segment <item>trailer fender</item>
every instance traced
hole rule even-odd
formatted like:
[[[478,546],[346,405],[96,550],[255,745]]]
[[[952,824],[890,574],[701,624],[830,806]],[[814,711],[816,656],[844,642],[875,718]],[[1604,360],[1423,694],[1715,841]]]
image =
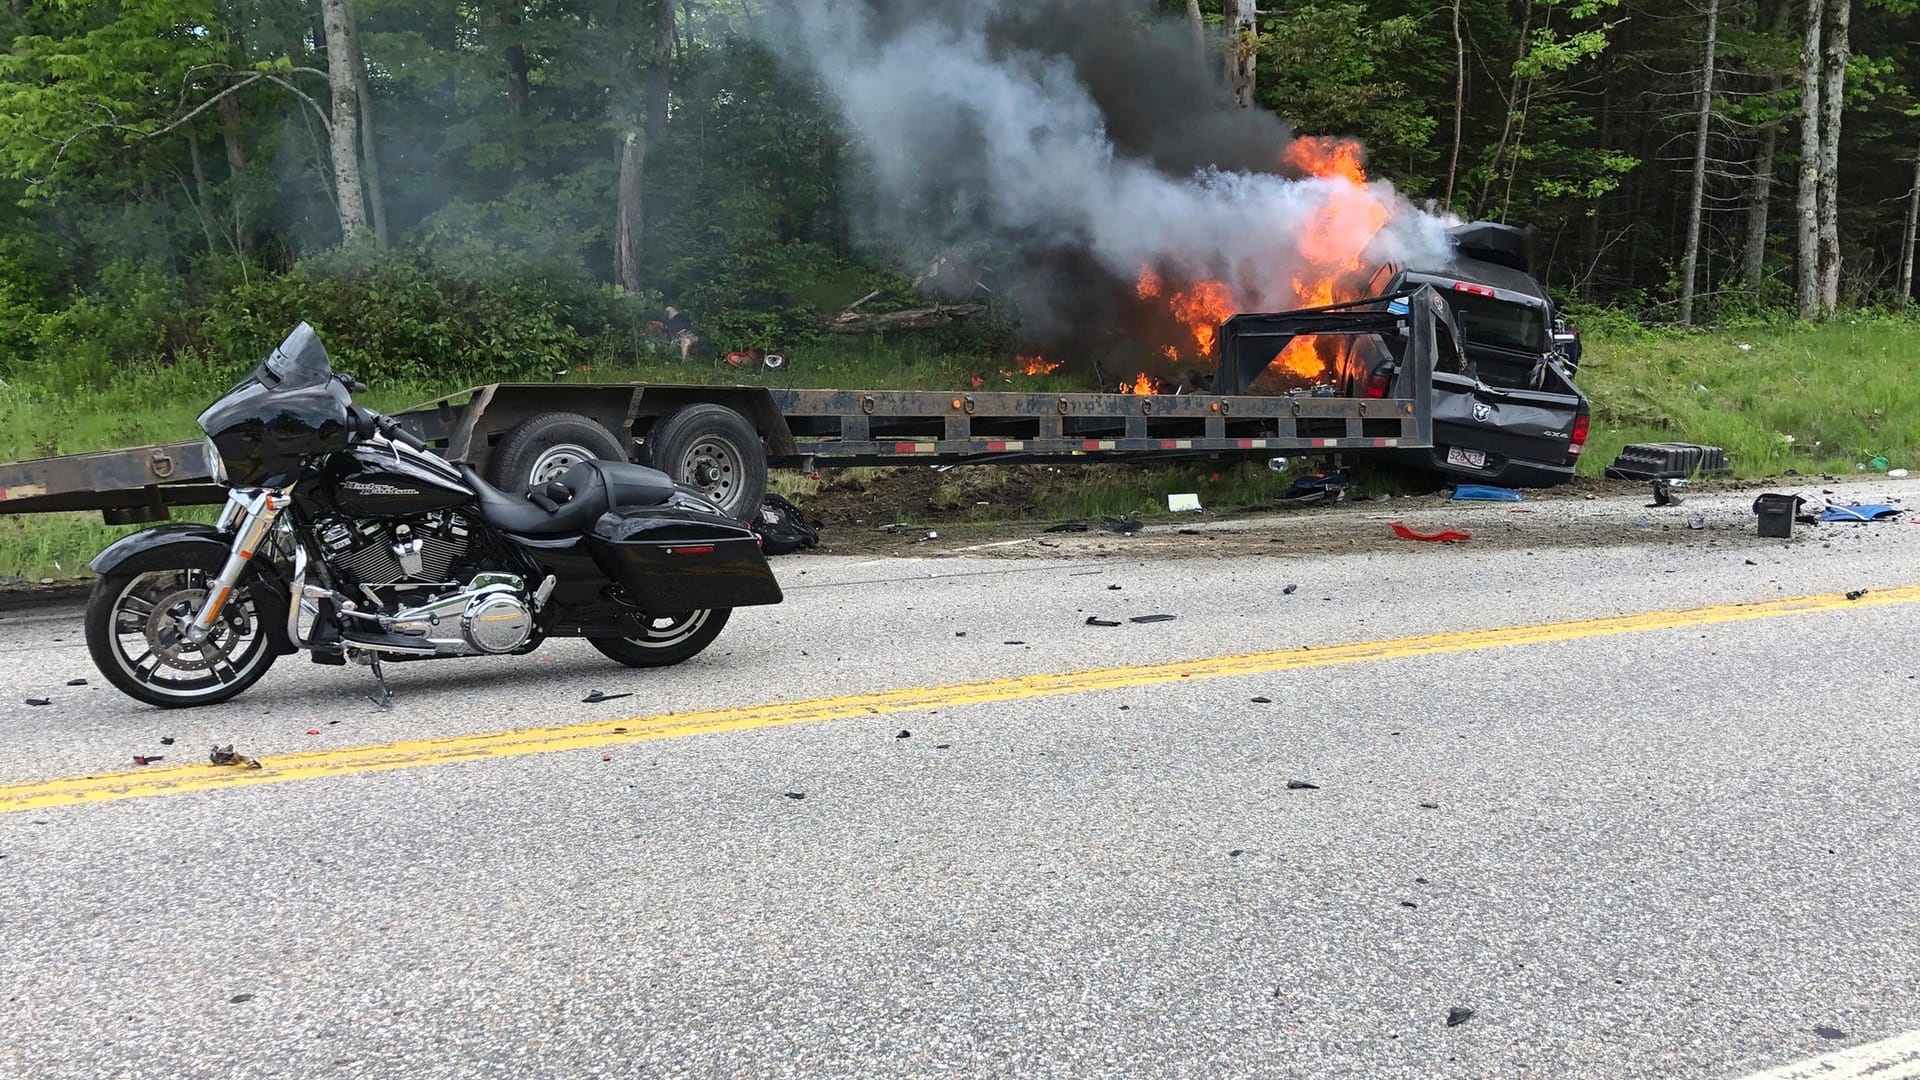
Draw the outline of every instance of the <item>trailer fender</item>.
[[[231,540],[209,524],[179,523],[147,529],[124,536],[97,555],[88,565],[98,574],[135,574],[150,570],[173,568],[192,568],[218,572],[231,552]],[[250,563],[244,575],[270,646],[281,655],[297,651],[286,629],[289,597],[286,581],[257,563]]]

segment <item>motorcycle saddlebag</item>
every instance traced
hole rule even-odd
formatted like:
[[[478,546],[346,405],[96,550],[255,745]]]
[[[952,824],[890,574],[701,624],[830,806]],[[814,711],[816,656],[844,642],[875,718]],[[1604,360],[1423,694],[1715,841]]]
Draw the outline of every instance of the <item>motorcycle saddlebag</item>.
[[[613,510],[603,515],[584,539],[589,552],[603,573],[622,586],[641,610],[651,614],[666,614],[701,609],[720,609],[780,603],[784,596],[762,553],[759,539],[751,530],[725,517],[677,507],[656,506]]]

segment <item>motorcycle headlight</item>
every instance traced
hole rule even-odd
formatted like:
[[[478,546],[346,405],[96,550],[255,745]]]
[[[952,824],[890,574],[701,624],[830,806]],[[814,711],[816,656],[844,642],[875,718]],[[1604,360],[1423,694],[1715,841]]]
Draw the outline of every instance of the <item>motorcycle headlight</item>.
[[[216,483],[225,483],[228,478],[226,469],[218,449],[210,436],[203,436],[203,447],[211,479]]]

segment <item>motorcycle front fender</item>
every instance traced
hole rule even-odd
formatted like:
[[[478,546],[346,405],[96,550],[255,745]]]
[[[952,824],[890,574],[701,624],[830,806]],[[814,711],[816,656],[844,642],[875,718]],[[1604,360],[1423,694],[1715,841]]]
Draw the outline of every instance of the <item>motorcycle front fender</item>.
[[[133,574],[162,569],[201,569],[216,574],[224,565],[232,548],[232,537],[207,524],[175,523],[135,532],[115,541],[88,564],[97,574]],[[254,597],[262,629],[275,652],[284,655],[298,651],[287,630],[287,616],[290,599],[288,586],[279,574],[257,562],[248,565],[243,580]]]

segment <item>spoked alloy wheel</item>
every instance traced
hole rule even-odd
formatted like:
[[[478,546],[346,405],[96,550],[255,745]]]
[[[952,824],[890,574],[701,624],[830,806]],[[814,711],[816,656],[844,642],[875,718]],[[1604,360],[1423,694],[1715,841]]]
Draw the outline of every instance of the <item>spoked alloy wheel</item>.
[[[662,667],[677,664],[698,654],[715,640],[728,621],[732,609],[713,609],[654,616],[640,616],[644,631],[640,636],[624,638],[598,637],[588,639],[595,648],[611,659],[631,667]]]
[[[274,659],[255,598],[245,582],[235,587],[205,640],[192,642],[185,630],[208,596],[212,574],[204,569],[164,569],[124,575],[108,575],[96,583],[88,604],[85,626],[90,652],[101,673],[120,690],[141,701],[163,707],[184,707],[215,703],[233,697],[257,681]]]

